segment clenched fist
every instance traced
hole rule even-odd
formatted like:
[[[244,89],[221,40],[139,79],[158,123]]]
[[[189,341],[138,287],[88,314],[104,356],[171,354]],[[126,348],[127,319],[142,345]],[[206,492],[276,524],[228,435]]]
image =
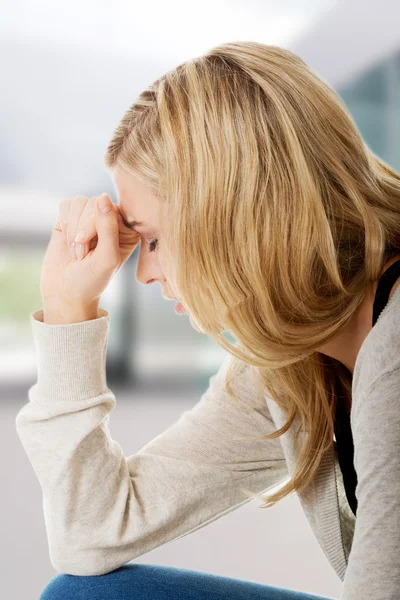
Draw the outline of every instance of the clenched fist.
[[[54,228],[45,254],[40,283],[40,290],[43,301],[45,322],[47,314],[58,321],[46,321],[65,323],[85,320],[85,314],[89,318],[95,318],[101,295],[108,285],[111,279],[130,256],[140,241],[140,234],[124,226],[118,205],[113,204],[108,195],[89,198],[78,196],[74,200],[67,199],[60,202],[58,222]],[[83,247],[83,258],[77,258],[74,249],[80,243]],[[77,234],[81,231],[85,232],[83,238],[71,248]],[[102,212],[103,205],[109,208],[108,212]]]

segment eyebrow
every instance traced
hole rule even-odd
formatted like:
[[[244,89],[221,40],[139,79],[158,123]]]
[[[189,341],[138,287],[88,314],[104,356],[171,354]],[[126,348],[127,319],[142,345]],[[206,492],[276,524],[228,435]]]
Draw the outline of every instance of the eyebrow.
[[[124,225],[130,229],[134,229],[136,227],[145,227],[147,226],[145,222],[133,220],[134,221],[127,221],[122,213],[121,212],[121,217],[123,221]]]

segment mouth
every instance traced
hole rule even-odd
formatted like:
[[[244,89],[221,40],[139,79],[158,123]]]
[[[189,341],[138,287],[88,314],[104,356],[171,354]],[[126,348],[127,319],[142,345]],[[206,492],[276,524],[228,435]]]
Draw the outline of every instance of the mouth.
[[[178,314],[187,314],[187,312],[185,308],[181,302],[175,297],[164,296],[163,294],[163,298],[167,300],[173,300],[177,303],[175,306],[175,312]]]

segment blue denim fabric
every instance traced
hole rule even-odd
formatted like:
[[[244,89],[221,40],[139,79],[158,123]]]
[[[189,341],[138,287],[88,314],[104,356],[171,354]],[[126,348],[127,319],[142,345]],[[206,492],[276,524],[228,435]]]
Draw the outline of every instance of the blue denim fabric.
[[[148,564],[136,564],[129,563],[105,575],[87,576],[77,576],[65,574],[58,574],[48,583],[41,595],[39,600],[332,600],[332,599],[294,590],[280,588],[234,578],[226,577],[193,570],[167,566]]]

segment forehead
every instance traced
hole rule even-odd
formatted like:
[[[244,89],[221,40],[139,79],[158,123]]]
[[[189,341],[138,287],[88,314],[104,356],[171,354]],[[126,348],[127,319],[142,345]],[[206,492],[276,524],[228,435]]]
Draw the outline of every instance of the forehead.
[[[152,192],[149,186],[134,175],[125,170],[121,165],[117,164],[112,173],[113,178],[117,189],[119,205],[128,221],[136,220],[145,222],[155,226],[158,222],[158,215],[160,208],[160,201]]]
[[[112,173],[115,183],[120,194],[124,193],[124,194],[140,196],[152,196],[151,192],[149,187],[136,176],[130,173],[124,169],[121,165],[117,164]]]

